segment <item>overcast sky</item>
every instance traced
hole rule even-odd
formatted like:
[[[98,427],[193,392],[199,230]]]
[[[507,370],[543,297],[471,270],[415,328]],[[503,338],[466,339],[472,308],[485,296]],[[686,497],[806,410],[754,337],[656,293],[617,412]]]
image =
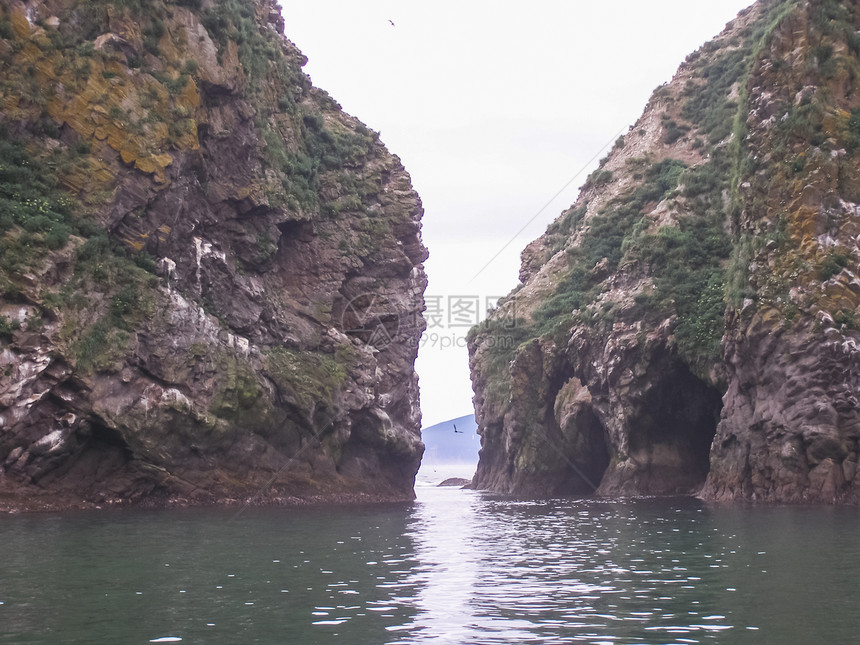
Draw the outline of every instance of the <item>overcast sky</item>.
[[[463,340],[474,301],[483,313],[487,299],[502,296],[516,286],[520,250],[576,199],[579,187],[607,147],[639,117],[653,89],[670,79],[686,55],[720,32],[750,0],[621,0],[601,2],[574,0],[533,0],[529,2],[364,0],[281,0],[287,35],[310,60],[304,70],[348,112],[381,133],[382,142],[402,159],[424,204],[423,237],[431,255],[426,267],[431,282],[427,292],[432,324],[424,338],[418,364],[425,426],[472,412],[468,360]],[[569,187],[540,212],[550,199],[570,181]]]

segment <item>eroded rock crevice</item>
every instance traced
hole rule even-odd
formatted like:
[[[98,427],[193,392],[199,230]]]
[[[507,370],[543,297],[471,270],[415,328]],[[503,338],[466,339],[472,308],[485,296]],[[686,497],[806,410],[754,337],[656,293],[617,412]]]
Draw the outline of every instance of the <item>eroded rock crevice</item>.
[[[661,375],[638,402],[633,413],[626,420],[626,445],[620,446],[621,452],[618,467],[606,477],[600,489],[601,494],[614,494],[618,493],[660,495],[696,493],[703,485],[709,472],[711,447],[722,408],[721,392],[694,376],[684,365],[679,365],[675,370]]]
[[[556,397],[551,423],[556,426],[563,441],[562,447],[568,468],[563,484],[559,488],[557,492],[574,495],[591,495],[598,489],[610,464],[611,456],[611,448],[609,434],[592,407],[590,394],[577,378],[572,378],[564,384]]]

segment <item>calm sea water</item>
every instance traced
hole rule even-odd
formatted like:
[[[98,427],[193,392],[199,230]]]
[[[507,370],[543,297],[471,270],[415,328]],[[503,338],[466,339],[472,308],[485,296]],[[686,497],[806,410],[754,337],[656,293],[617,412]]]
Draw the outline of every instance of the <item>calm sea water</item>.
[[[249,509],[238,517],[224,510],[129,511],[0,517],[0,643],[164,643],[370,643],[856,643],[860,637],[860,510],[845,508],[716,508],[690,500],[517,502],[473,492],[423,485],[414,504],[357,508],[293,509]]]

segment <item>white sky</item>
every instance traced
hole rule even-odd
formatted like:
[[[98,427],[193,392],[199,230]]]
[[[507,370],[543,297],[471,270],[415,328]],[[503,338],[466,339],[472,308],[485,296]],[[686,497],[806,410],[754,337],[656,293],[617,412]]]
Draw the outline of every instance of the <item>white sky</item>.
[[[715,35],[752,0],[607,0],[532,0],[528,3],[481,0],[360,0],[281,0],[287,35],[310,60],[304,71],[349,112],[380,133],[383,143],[402,159],[425,206],[423,237],[431,255],[426,267],[430,280],[427,302],[440,305],[441,325],[428,328],[418,359],[424,426],[470,413],[472,396],[464,338],[467,328],[448,324],[453,305],[465,306],[477,297],[482,312],[487,298],[503,296],[516,286],[520,251],[577,197],[578,188],[597,163],[588,163],[639,117],[653,89],[670,78],[686,56]],[[572,178],[572,184],[521,232],[526,223]],[[473,279],[498,252],[498,257]]]

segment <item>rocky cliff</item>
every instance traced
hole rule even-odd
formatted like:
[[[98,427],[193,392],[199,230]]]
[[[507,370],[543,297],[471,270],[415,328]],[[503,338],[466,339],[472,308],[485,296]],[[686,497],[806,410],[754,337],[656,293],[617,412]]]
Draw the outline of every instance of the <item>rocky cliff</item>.
[[[814,0],[806,2],[762,0],[738,16],[718,37],[687,58],[671,82],[656,90],[641,117],[588,179],[575,203],[522,253],[521,284],[468,339],[482,452],[474,486],[523,495],[579,494],[624,495],[699,494],[709,499],[823,503],[860,503],[860,353],[860,35],[860,3]]]
[[[345,113],[300,70],[306,59],[283,35],[284,21],[274,0],[0,0],[0,455],[0,506],[36,508],[131,502],[318,499],[409,499],[422,450],[414,359],[422,329],[425,249],[420,238],[421,204],[399,159],[385,150],[376,133]]]

